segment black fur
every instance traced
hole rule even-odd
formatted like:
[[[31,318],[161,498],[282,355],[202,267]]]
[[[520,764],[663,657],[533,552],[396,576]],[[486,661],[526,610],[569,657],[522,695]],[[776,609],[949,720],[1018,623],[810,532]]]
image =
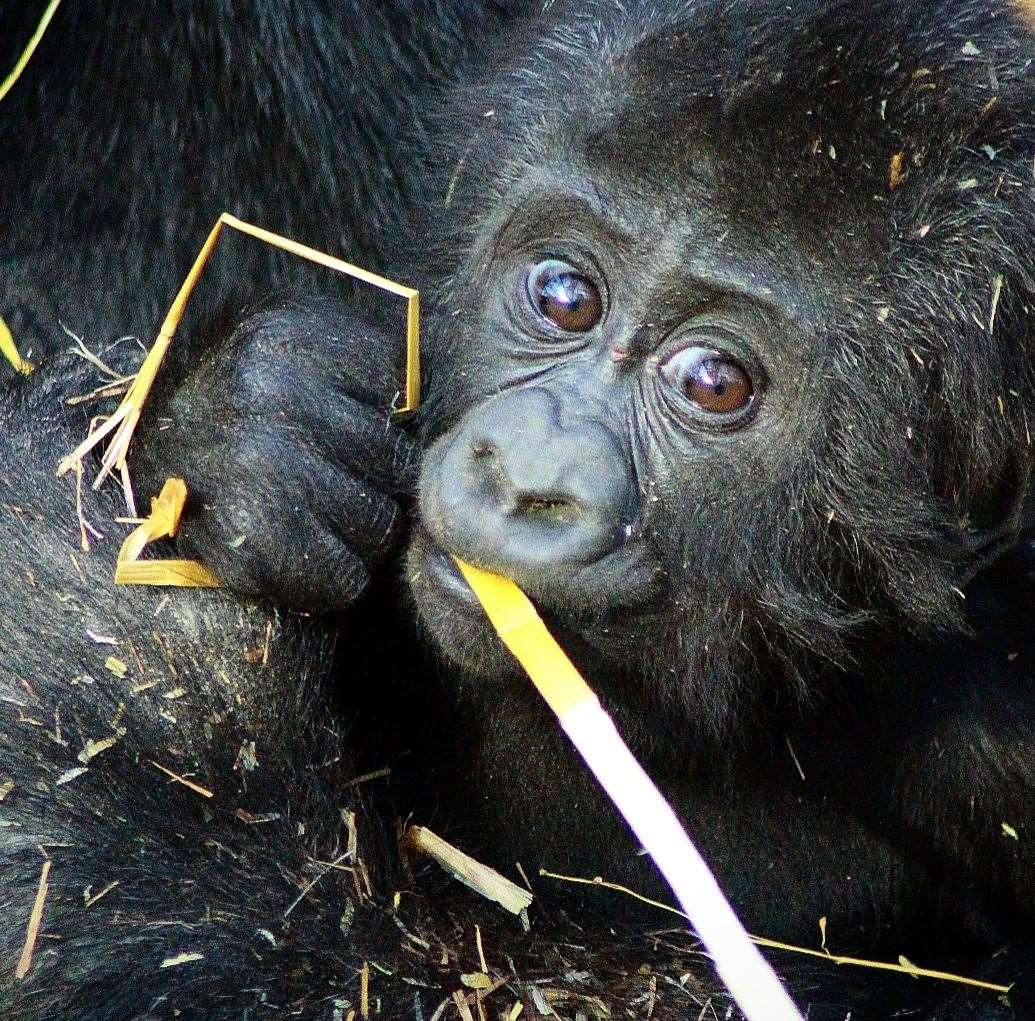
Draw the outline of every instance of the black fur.
[[[437,546],[514,575],[535,598],[692,830],[752,930],[813,945],[825,916],[831,945],[1015,983],[1009,997],[874,979],[866,992],[815,993],[816,1016],[889,1017],[926,999],[923,1017],[1032,1017],[1032,685],[1030,556],[1032,377],[1030,268],[1035,41],[1012,10],[964,0],[902,3],[551,3],[481,43],[465,19],[437,4],[421,44],[370,24],[360,36],[303,5],[285,15],[253,4],[256,26],[228,28],[222,7],[104,33],[102,20],[80,26],[100,56],[79,85],[59,80],[69,53],[61,25],[1,128],[4,206],[22,223],[46,208],[56,233],[16,232],[4,254],[13,324],[45,354],[55,334],[54,279],[95,340],[151,326],[124,309],[157,314],[188,253],[222,204],[350,254],[422,284],[428,369],[425,410],[411,434],[425,450],[416,514],[406,500],[417,454],[388,416],[400,333],[378,308],[274,299],[196,338],[165,378],[138,449],[139,478],[152,489],[167,469],[182,470],[200,495],[182,541],[239,589],[321,612],[355,602],[409,520],[408,601],[387,587],[352,608],[337,664],[348,709],[396,760],[402,808],[428,812],[503,869],[519,861],[664,891],[480,617],[443,572]],[[50,720],[63,685],[108,653],[38,608],[3,666],[15,710],[0,765],[15,780],[9,893],[26,913],[43,842],[63,843],[76,876],[125,875],[153,897],[154,871],[138,876],[100,835],[94,819],[123,818],[126,834],[171,856],[163,812],[233,851],[240,884],[263,869],[257,838],[296,876],[305,862],[282,805],[334,803],[336,778],[311,768],[329,750],[307,721],[341,717],[319,686],[321,628],[286,626],[275,687],[251,683],[233,649],[261,640],[266,618],[221,596],[175,596],[178,624],[150,622],[152,601],[97,586],[63,604],[115,620],[123,644],[158,631],[204,673],[178,682],[234,730],[225,742],[188,712],[174,724],[142,707],[162,704],[148,688],[119,741],[85,773],[54,787],[80,741],[111,731],[121,690],[101,668],[69,692],[60,745]],[[74,520],[69,493],[38,481],[86,414],[52,410],[69,391],[67,360],[9,388],[4,411],[20,443],[10,490],[66,527],[63,545],[31,511],[0,525],[36,536],[51,583],[15,580],[16,607],[80,588],[64,557]],[[759,411],[743,428],[712,431],[657,389],[654,360],[712,315],[743,359],[758,361]],[[218,835],[235,818],[219,800],[201,827],[188,791],[160,786],[146,761],[163,757],[228,792],[239,747],[267,743],[280,829]],[[587,259],[607,281],[608,314],[601,326],[574,340],[528,326],[523,274],[541,258]],[[49,1017],[110,987],[106,939],[56,915],[49,924],[77,954],[44,956],[28,983],[11,987],[13,1017]],[[314,987],[290,965],[262,982],[225,954],[182,1001],[199,1016],[244,1017],[246,988],[272,989],[279,1003],[305,1003]],[[9,126],[45,112],[83,142],[79,162],[108,173],[128,148],[135,188],[98,183],[84,201],[69,163],[51,176]],[[191,45],[192,115],[119,47],[172,45]],[[337,945],[322,936],[311,975],[338,974],[387,941],[372,908]],[[388,676],[402,711],[358,680],[384,668],[377,651],[420,650],[387,624],[417,611],[430,644]],[[476,55],[434,117],[426,93],[462,38]],[[168,988],[152,965],[107,1017],[141,1017]],[[563,543],[605,504],[613,512],[592,538],[607,549],[579,559]],[[113,78],[122,94],[151,100],[99,125],[97,112]],[[500,528],[493,500],[519,482],[536,479]],[[106,289],[105,232],[124,244],[119,283]],[[179,174],[159,172],[163,124],[180,142]],[[244,694],[225,717],[210,658]],[[218,863],[202,879],[210,901],[235,904]],[[394,92],[370,70],[385,59],[409,70]],[[183,887],[163,888],[159,910],[183,920]],[[214,166],[209,202],[198,202],[197,166]],[[201,850],[189,847],[162,869],[193,868]],[[245,286],[265,274],[248,261],[233,265]],[[20,947],[19,928],[3,931],[5,963]],[[388,143],[419,109],[405,149]],[[593,449],[604,467],[587,476],[579,456]],[[56,268],[69,251],[84,253],[76,272]],[[242,109],[264,129],[241,131]],[[614,471],[628,487],[600,488]],[[282,713],[289,690],[303,708]]]

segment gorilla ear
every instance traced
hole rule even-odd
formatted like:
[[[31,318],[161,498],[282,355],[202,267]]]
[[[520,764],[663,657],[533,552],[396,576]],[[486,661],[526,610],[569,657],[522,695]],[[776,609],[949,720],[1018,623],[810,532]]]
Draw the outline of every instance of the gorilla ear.
[[[961,561],[958,582],[961,588],[1020,542],[1035,536],[1035,483],[1030,466],[1017,458],[1011,460],[997,485],[988,487],[976,495],[970,504],[961,534]]]

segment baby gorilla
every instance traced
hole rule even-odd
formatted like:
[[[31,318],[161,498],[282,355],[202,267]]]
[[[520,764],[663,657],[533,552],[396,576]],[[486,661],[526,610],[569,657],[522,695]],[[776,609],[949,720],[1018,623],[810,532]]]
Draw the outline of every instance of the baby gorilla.
[[[365,726],[410,751],[411,800],[427,811],[428,788],[488,859],[605,877],[663,897],[655,874],[584,773],[490,630],[451,563],[452,554],[513,577],[534,598],[689,827],[752,932],[815,946],[823,918],[831,947],[971,972],[1012,987],[1007,1003],[989,992],[930,988],[932,1019],[1032,1017],[1033,860],[1028,850],[1035,793],[1031,584],[1023,546],[1032,509],[1032,279],[1025,260],[1035,233],[1029,161],[1035,148],[1035,43],[1007,10],[957,0],[891,5],[606,2],[549,4],[488,59],[494,73],[456,92],[424,157],[429,215],[413,226],[415,257],[397,268],[425,291],[426,403],[413,434],[424,451],[415,512],[404,513],[418,452],[388,416],[399,340],[374,313],[362,321],[323,301],[257,309],[210,347],[201,369],[158,394],[137,456],[141,480],[182,472],[198,498],[181,540],[234,587],[318,611],[357,601],[409,518],[408,601],[388,600],[403,619],[416,609],[428,639],[425,664],[389,676],[405,709],[376,726],[377,705],[366,706]],[[379,632],[398,645],[382,601],[354,606],[350,643],[337,662],[346,679],[364,675]],[[917,992],[905,978],[877,1008],[852,1003],[852,1017],[887,1018]],[[452,714],[436,710],[438,677],[452,691]]]
[[[1024,262],[1035,224],[1030,175],[1035,44],[1008,12],[959,2],[855,10],[839,4],[558,5],[509,39],[494,76],[455,95],[427,160],[429,220],[416,226],[421,258],[403,271],[423,284],[429,381],[418,432],[425,451],[407,563],[409,588],[465,727],[454,812],[478,833],[486,855],[610,878],[658,896],[657,878],[578,767],[493,635],[451,562],[452,554],[512,577],[534,598],[692,830],[752,932],[815,944],[822,917],[835,943],[936,963],[1013,946],[989,965],[1019,1010],[1031,979],[1032,861],[1026,849],[1035,801],[1029,584],[1021,543],[1031,515],[1031,276]],[[182,430],[152,435],[151,462],[185,471],[211,504],[195,520],[209,540],[192,545],[234,584],[274,591],[282,573],[288,590],[351,595],[381,557],[410,461],[403,438],[354,406],[369,370],[358,350],[388,351],[398,340],[327,308],[275,310],[245,324],[213,358],[259,386],[208,398],[265,428],[290,429],[317,453],[276,462],[242,456],[257,434],[222,433],[210,467],[189,408],[210,375],[188,382],[162,410]],[[1008,1016],[992,994],[940,1006],[938,1017]],[[282,351],[330,352],[331,375],[313,377]],[[259,460],[263,486],[219,483]],[[291,564],[269,567],[277,536],[289,535]],[[227,551],[243,520],[258,541]],[[433,734],[416,759],[443,758]]]

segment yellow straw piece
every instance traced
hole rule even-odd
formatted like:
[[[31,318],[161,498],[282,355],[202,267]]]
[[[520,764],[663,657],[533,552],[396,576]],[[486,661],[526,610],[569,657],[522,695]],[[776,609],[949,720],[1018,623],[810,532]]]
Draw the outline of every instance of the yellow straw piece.
[[[59,463],[58,476],[73,470],[92,449],[111,434],[111,439],[103,457],[101,470],[93,485],[96,490],[113,470],[125,473],[128,448],[161,364],[185,311],[188,301],[213,253],[224,225],[304,259],[372,285],[407,299],[406,371],[402,406],[394,410],[397,415],[412,413],[418,407],[420,387],[419,334],[419,291],[408,287],[237,218],[224,212],[214,225],[170,307],[153,346],[145,358],[132,385],[116,412]]]
[[[494,628],[528,674],[549,706],[557,716],[563,717],[582,702],[597,701],[596,696],[566,655],[549,633],[532,603],[514,583],[502,577],[457,560],[460,570],[482,605]]]
[[[0,315],[0,353],[14,368],[18,372],[27,376],[35,367],[32,363],[24,359],[21,355],[14,340],[13,334],[4,319]]]
[[[13,87],[31,58],[48,27],[60,3],[60,0],[50,0],[37,27],[11,71],[0,84],[0,102],[4,99]]]
[[[156,540],[174,537],[178,531],[187,496],[187,487],[182,479],[174,478],[167,480],[159,496],[153,499],[151,515],[127,537],[119,553],[115,577],[116,585],[134,585],[213,588],[221,586],[219,580],[201,563],[185,560],[158,560],[140,561],[139,558],[147,545]]]
[[[751,939],[757,946],[823,959],[834,965],[896,972],[918,978],[925,978],[964,985],[1002,993],[1010,993],[1011,985],[993,983],[932,969],[922,968],[912,964],[868,960],[836,954],[825,948],[818,950],[751,935]],[[591,878],[565,875],[540,868],[538,875],[562,882],[606,889],[632,898],[660,910],[671,913],[690,921],[686,913],[666,903],[645,896],[626,886],[608,881],[599,876]],[[907,960],[903,956],[899,962]]]
[[[602,705],[546,628],[531,602],[512,582],[456,560],[459,568],[484,608],[490,621],[560,720],[561,726],[671,887],[684,912],[713,957],[718,972],[748,1021],[802,1021],[802,1016],[774,972],[751,941],[709,869],[666,800],[630,752]]]

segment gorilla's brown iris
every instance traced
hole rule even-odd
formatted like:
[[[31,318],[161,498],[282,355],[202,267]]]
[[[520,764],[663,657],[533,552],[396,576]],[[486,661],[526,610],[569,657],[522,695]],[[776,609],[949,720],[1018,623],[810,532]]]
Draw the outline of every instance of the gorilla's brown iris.
[[[754,401],[755,391],[750,374],[736,359],[713,348],[695,345],[683,349],[670,356],[661,366],[662,377],[669,383],[679,388],[685,396],[699,408],[711,414],[729,415],[746,410]]]
[[[539,312],[555,326],[567,332],[580,333],[593,329],[603,317],[603,302],[599,289],[591,279],[564,261],[552,259],[538,263],[530,272],[527,285],[530,300]]]

